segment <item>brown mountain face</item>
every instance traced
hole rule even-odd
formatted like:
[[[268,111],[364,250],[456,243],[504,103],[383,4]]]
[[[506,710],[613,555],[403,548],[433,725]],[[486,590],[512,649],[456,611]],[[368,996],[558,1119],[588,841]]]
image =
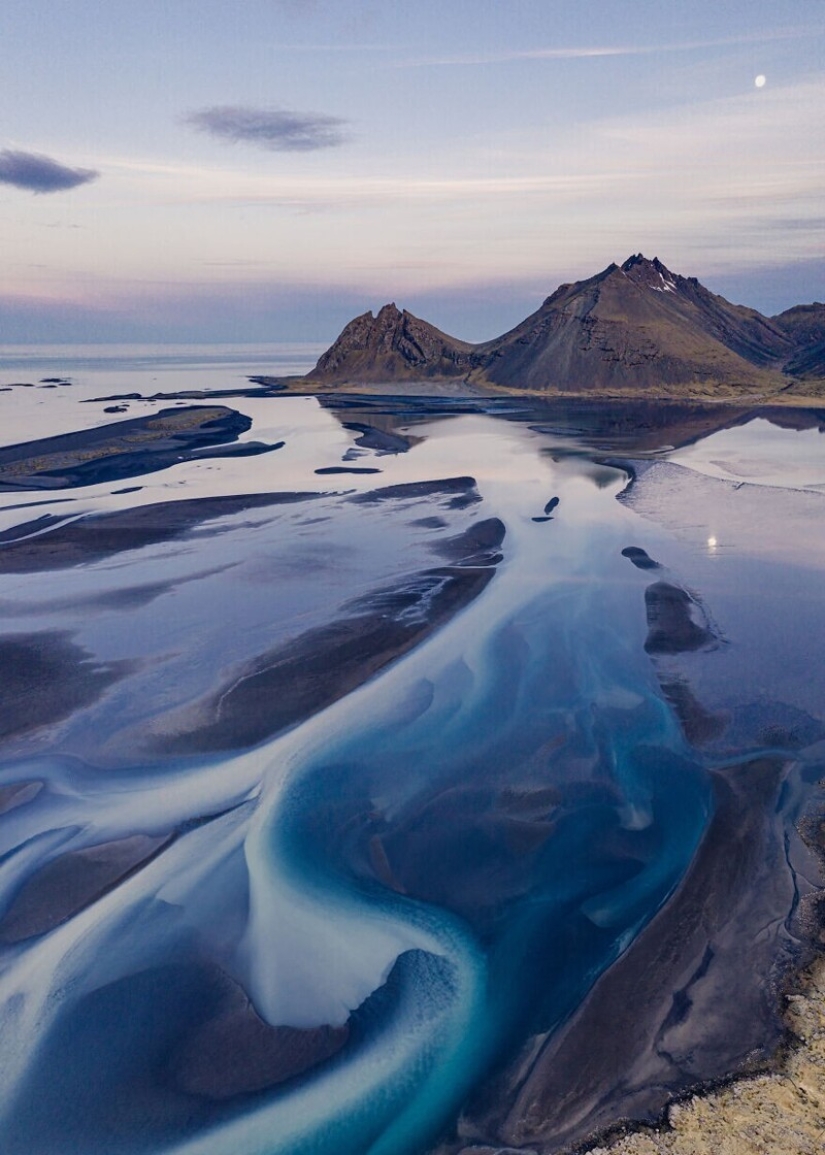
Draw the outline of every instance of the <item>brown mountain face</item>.
[[[787,373],[808,377],[825,377],[825,305],[800,306],[771,319],[712,293],[696,280],[671,273],[657,258],[649,260],[637,253],[620,266],[613,264],[587,280],[561,286],[530,316],[505,335],[478,345],[459,341],[392,304],[353,319],[304,380],[314,385],[461,380],[478,387],[493,386],[522,391],[602,396],[732,397],[773,393],[788,386]]]
[[[472,368],[471,355],[474,347],[451,337],[406,311],[399,311],[394,304],[386,304],[375,317],[370,311],[358,317],[347,325],[333,345],[321,357],[306,379],[345,383],[450,377],[465,374]]]
[[[672,274],[657,258],[651,261],[638,254],[619,267],[613,264],[591,279],[560,287],[535,313],[509,333],[483,346],[486,378],[493,384],[546,392],[649,392],[690,391],[687,387],[711,386],[728,391],[765,389],[770,383],[766,370],[776,367],[791,350],[791,341],[785,332],[758,312],[732,304],[710,292],[695,279]]]
[[[815,302],[809,305],[796,306],[772,318],[773,322],[789,336],[794,346],[794,351],[785,366],[785,372],[803,378],[825,378],[825,303]]]

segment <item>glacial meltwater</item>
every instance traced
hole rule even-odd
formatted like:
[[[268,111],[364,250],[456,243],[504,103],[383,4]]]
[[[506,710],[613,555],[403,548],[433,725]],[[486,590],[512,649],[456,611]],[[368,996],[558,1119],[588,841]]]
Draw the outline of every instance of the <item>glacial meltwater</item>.
[[[274,395],[222,375],[231,359],[166,366],[160,398],[150,365],[122,367],[84,362],[69,377],[40,382],[23,355],[0,379],[0,1149],[7,1155],[418,1155],[494,1149],[560,1151],[624,1120],[654,1120],[670,1097],[732,1074],[779,1044],[781,983],[819,934],[825,722],[825,413],[803,410],[411,397]]]

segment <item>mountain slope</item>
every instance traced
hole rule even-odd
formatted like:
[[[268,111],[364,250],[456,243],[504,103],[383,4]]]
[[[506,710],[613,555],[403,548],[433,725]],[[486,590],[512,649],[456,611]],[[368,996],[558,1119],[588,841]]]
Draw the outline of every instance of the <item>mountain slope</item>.
[[[785,365],[785,372],[803,378],[825,378],[825,303],[815,302],[809,305],[795,306],[772,318],[772,322],[789,336],[795,349]]]
[[[465,374],[473,367],[471,355],[474,347],[451,337],[405,310],[400,312],[394,304],[387,304],[374,316],[368,312],[356,318],[347,325],[334,343],[321,357],[316,366],[307,376],[306,380],[341,383],[448,377]]]
[[[393,304],[385,305],[375,317],[370,311],[352,320],[301,383],[312,386],[440,381],[548,394],[671,397],[740,397],[794,388],[782,371],[805,377],[825,376],[825,305],[800,306],[772,319],[714,294],[696,280],[671,273],[657,258],[649,260],[637,253],[619,266],[613,264],[589,279],[560,286],[536,311],[508,333],[477,346],[457,340]]]
[[[783,330],[754,310],[736,306],[711,293],[695,279],[672,274],[657,258],[650,262],[640,254],[630,258],[620,267],[613,264],[589,280],[561,286],[537,311],[509,333],[479,348],[487,381],[501,386],[551,392],[670,392],[674,387],[711,386],[731,391],[770,388],[774,370],[791,349],[791,340]]]

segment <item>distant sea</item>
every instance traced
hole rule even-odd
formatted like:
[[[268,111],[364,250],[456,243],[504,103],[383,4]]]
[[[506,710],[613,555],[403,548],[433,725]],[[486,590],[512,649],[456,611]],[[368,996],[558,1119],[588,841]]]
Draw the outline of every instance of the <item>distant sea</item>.
[[[139,392],[170,391],[192,388],[215,390],[246,387],[249,375],[300,375],[312,368],[325,346],[312,343],[260,343],[256,344],[124,344],[0,345],[0,387],[24,381],[39,384],[46,377],[69,378],[73,384],[105,387],[109,391]]]

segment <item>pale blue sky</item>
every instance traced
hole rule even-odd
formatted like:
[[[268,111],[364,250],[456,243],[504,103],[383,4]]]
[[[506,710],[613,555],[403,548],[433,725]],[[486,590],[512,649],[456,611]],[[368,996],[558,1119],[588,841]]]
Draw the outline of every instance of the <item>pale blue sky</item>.
[[[415,4],[312,0],[145,0],[139,5],[121,0],[6,0],[0,11],[0,238],[5,276],[0,291],[0,342],[32,340],[201,339],[330,339],[352,314],[393,299],[461,337],[482,340],[514,323],[556,287],[639,250],[735,299],[771,312],[825,295],[825,2],[634,1],[420,0]],[[39,156],[58,162],[59,170],[37,169]]]

